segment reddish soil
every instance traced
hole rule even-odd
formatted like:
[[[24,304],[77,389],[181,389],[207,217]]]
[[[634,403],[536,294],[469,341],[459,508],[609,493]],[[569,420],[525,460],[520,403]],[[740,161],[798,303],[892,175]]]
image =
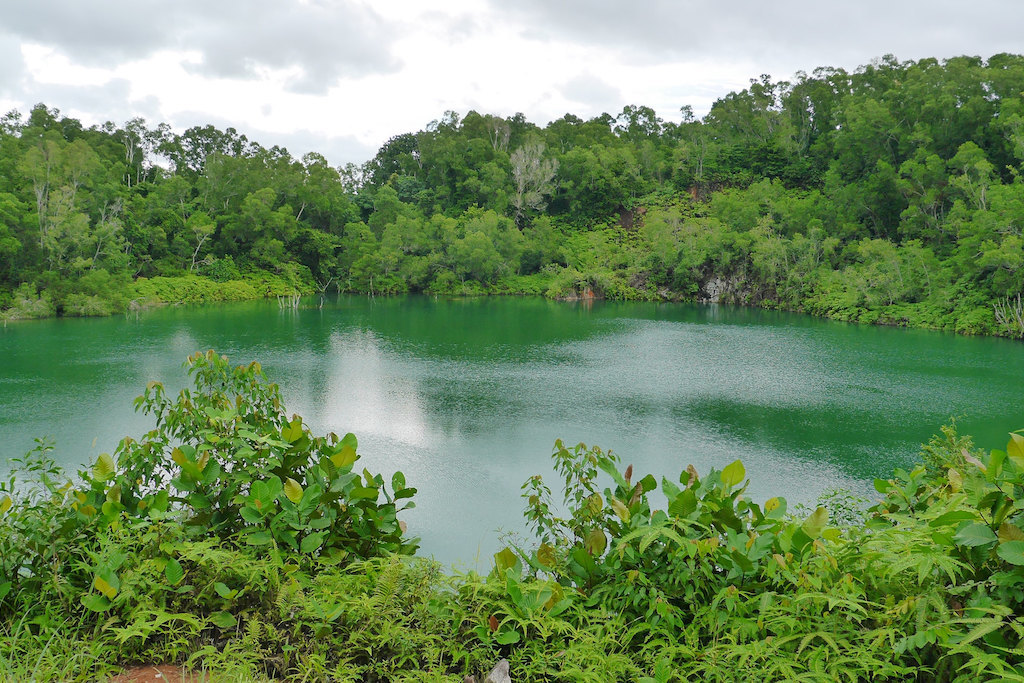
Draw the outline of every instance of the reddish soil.
[[[128,669],[123,673],[109,679],[109,683],[208,683],[210,679],[205,674],[191,673],[178,666],[170,665],[153,665],[149,666],[141,666]]]

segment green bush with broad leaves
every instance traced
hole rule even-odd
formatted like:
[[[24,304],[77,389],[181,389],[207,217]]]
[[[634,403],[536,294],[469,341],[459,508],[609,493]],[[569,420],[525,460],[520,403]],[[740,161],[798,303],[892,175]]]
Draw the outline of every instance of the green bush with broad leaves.
[[[390,492],[381,475],[355,469],[358,457],[356,436],[314,436],[299,416],[287,417],[276,385],[268,382],[258,363],[235,367],[211,351],[190,356],[186,364],[194,385],[171,398],[160,383],[151,382],[135,403],[136,409],[155,418],[156,427],[139,440],[124,438],[113,455],[102,453],[91,469],[80,473],[81,486],[58,485],[59,473],[45,458],[45,448],[39,452],[32,466],[42,482],[14,506],[14,480],[0,494],[0,509],[5,514],[0,581],[0,593],[35,589],[61,563],[78,553],[80,566],[58,575],[72,586],[86,584],[91,589],[79,595],[82,606],[103,613],[117,603],[125,567],[141,559],[107,547],[117,547],[118,533],[141,534],[170,526],[174,542],[213,538],[229,546],[247,545],[270,550],[300,567],[318,563],[341,563],[386,555],[413,555],[419,540],[405,536],[397,513],[414,505],[410,499],[415,493],[399,471],[392,478]],[[157,534],[152,545],[166,586],[177,587],[185,572],[169,541]],[[229,602],[239,596],[230,589],[218,589],[216,597]]]
[[[135,406],[155,420],[155,428],[139,440],[126,439],[70,484],[52,463],[46,442],[15,463],[19,474],[0,484],[0,679],[97,680],[127,664],[173,662],[243,680],[461,681],[467,673],[483,678],[499,659],[507,658],[515,681],[890,681],[1024,680],[1024,433],[1013,433],[1005,450],[982,451],[950,425],[922,448],[922,465],[874,483],[880,497],[868,510],[849,492],[831,492],[816,509],[788,508],[784,499],[750,500],[745,468],[739,460],[702,474],[690,465],[676,477],[637,476],[610,451],[557,442],[553,454],[558,494],[538,474],[524,483],[525,521],[535,540],[516,541],[496,554],[489,574],[443,572],[437,563],[414,556],[417,546],[397,517],[415,493],[399,472],[388,482],[358,466],[356,437],[314,436],[299,417],[285,414],[278,390],[255,363],[235,368],[211,351],[188,358],[192,386],[171,397],[161,384],[150,383]]]
[[[495,555],[491,622],[477,627],[483,638],[521,650],[525,661],[542,656],[536,644],[555,628],[550,621],[571,621],[571,629],[590,628],[595,615],[622,625],[607,652],[631,652],[646,681],[703,680],[1024,680],[1024,434],[1013,433],[1005,451],[971,452],[971,442],[949,426],[924,449],[926,464],[875,484],[883,499],[865,513],[866,522],[832,526],[825,506],[799,517],[787,514],[785,500],[774,497],[759,505],[745,497],[746,473],[740,460],[701,476],[691,465],[675,480],[661,478],[666,510],[652,510],[648,496],[659,484],[652,475],[634,478],[631,466],[620,472],[616,455],[581,444],[571,449],[557,442],[552,459],[563,490],[559,503],[539,475],[523,484],[527,519],[539,543],[534,547],[510,546]]]

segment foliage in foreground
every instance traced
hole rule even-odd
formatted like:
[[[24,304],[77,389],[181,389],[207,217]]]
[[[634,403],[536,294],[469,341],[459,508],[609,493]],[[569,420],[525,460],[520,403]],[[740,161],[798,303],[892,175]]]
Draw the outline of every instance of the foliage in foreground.
[[[410,556],[416,546],[395,516],[414,491],[396,474],[389,492],[379,474],[355,473],[356,439],[314,436],[297,417],[287,418],[276,389],[255,364],[234,368],[211,352],[189,358],[194,387],[171,399],[153,383],[135,405],[156,417],[157,427],[140,441],[127,439],[71,484],[48,462],[44,445],[23,461],[21,476],[0,486],[0,680],[93,680],[131,663],[176,662],[232,680],[451,680],[487,672],[501,656],[510,660],[515,681],[852,680],[936,681],[1023,680],[1024,594],[1024,436],[1014,433],[1005,451],[980,452],[950,427],[924,448],[922,466],[875,483],[882,500],[864,514],[841,504],[831,514],[820,507],[808,515],[789,514],[782,497],[757,504],[745,498],[746,476],[739,460],[702,476],[690,466],[674,479],[637,475],[599,448],[555,446],[560,502],[539,475],[524,483],[527,522],[536,534],[537,546],[516,545],[498,553],[490,575],[446,575],[436,563]],[[668,509],[654,511],[647,497],[660,487]]]

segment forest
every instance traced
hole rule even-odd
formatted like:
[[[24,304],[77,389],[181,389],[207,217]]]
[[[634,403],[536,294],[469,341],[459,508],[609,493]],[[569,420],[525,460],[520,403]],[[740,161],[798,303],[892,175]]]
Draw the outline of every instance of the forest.
[[[587,120],[568,114],[541,127],[523,117],[447,112],[422,130],[393,136],[367,163],[336,168],[315,152],[296,159],[280,147],[264,147],[232,128],[196,126],[181,133],[138,119],[89,127],[42,104],[0,119],[0,315],[4,320],[61,315],[107,315],[161,302],[201,301],[332,292],[543,295],[554,298],[717,301],[792,310],[849,321],[929,327],[969,334],[1024,335],[1020,295],[1024,285],[1024,180],[1024,56],[1003,55],[900,61],[888,55],[851,72],[826,66],[779,82],[766,75],[717,100],[703,119],[683,105],[679,123],[662,121],[650,107],[632,106]]]

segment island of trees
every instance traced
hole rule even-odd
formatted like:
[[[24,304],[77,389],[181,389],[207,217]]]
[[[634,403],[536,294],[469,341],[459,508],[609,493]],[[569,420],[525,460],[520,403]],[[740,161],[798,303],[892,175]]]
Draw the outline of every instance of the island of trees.
[[[664,122],[648,107],[633,105],[586,121],[570,114],[541,127],[517,116],[446,113],[423,130],[394,136],[365,165],[334,168],[318,153],[295,159],[282,147],[264,148],[232,128],[194,127],[181,133],[137,119],[87,128],[43,105],[0,119],[0,309],[5,317],[108,314],[154,301],[193,301],[330,291],[451,294],[516,293],[656,300],[714,300],[797,310],[844,320],[933,327],[966,333],[1022,335],[1020,296],[1024,283],[1022,165],[1024,155],[1024,56],[1001,54],[985,60],[975,57],[901,62],[889,56],[853,71],[823,67],[782,82],[764,76],[716,101],[703,120],[683,106],[681,123]]]

